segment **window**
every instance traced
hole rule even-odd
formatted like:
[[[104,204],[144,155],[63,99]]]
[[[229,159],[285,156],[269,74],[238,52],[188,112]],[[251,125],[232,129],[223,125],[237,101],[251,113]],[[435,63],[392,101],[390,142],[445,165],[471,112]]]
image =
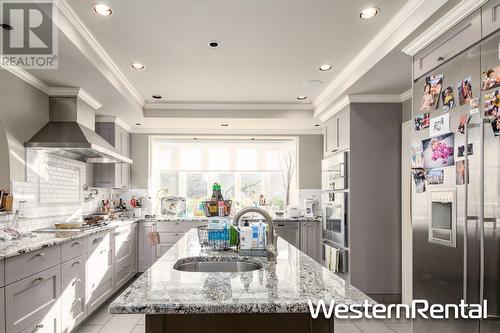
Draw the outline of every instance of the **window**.
[[[199,139],[194,142],[190,140],[178,140],[158,137],[151,140],[151,152],[150,189],[153,194],[167,191],[169,195],[186,197],[187,215],[203,215],[201,202],[210,198],[213,183],[220,184],[224,198],[233,201],[233,206],[236,210],[242,207],[264,205],[269,206],[276,211],[285,209],[287,185],[291,191],[295,188],[295,175],[291,184],[285,184],[286,164],[284,159],[292,157],[295,164],[295,152],[296,142],[292,139],[274,140],[205,140]]]

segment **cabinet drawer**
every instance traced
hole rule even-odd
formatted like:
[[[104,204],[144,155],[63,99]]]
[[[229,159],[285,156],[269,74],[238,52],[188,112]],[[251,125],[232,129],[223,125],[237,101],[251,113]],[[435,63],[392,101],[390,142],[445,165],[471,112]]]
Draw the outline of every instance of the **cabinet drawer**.
[[[81,277],[85,275],[86,255],[83,255],[63,263],[62,266],[62,283],[64,284],[69,281],[77,277]]]
[[[4,280],[5,275],[4,270],[5,272],[4,267],[4,260],[0,260],[0,287],[3,287],[5,284],[5,278]]]
[[[176,243],[179,239],[183,237],[185,233],[183,232],[159,232],[159,242],[162,243]]]
[[[51,316],[46,316],[36,321],[20,332],[21,333],[57,333],[61,330],[59,329],[60,325],[60,319],[59,315],[49,315]]]
[[[66,261],[73,258],[80,256],[85,253],[86,253],[88,248],[87,241],[87,237],[75,240],[65,243],[62,244],[61,253],[62,251],[62,261]]]
[[[60,264],[61,260],[61,250],[60,245],[56,245],[28,253],[9,258],[5,262],[5,276],[6,284],[10,284],[14,282],[53,266]]]
[[[416,79],[453,57],[472,45],[481,40],[481,19],[480,10],[477,10],[466,19],[453,28],[419,53],[414,58],[414,79]]]
[[[203,223],[199,222],[193,222],[189,221],[191,222],[160,222],[156,224],[157,231],[159,232],[163,231],[164,232],[186,232],[193,228],[195,228]]]
[[[135,273],[134,271],[133,273],[134,266],[132,262],[131,263],[132,259],[130,256],[127,260],[120,263],[115,266],[115,278],[116,286],[115,290],[116,290],[123,286]]]
[[[6,316],[6,326],[7,332],[19,332],[25,329],[36,329],[38,324],[33,327],[29,326],[43,318],[43,330],[38,330],[45,332],[47,327],[52,327],[52,318],[57,319],[60,313],[60,300],[59,302],[61,280],[60,277],[60,271],[61,267],[58,265],[26,278],[10,285],[6,287],[5,292]],[[48,322],[44,321],[46,317]]]
[[[87,313],[85,304],[85,300],[83,294],[70,299],[66,299],[62,301],[62,310],[61,314],[62,330],[63,333],[68,333],[75,327],[81,323],[85,318]]]
[[[88,237],[88,251],[90,252],[95,250],[99,248],[102,249],[109,249],[112,241],[112,236],[111,232],[107,231],[104,231]]]
[[[491,0],[485,4],[482,8],[482,36],[485,37],[489,35],[494,32],[500,28],[500,0]]]

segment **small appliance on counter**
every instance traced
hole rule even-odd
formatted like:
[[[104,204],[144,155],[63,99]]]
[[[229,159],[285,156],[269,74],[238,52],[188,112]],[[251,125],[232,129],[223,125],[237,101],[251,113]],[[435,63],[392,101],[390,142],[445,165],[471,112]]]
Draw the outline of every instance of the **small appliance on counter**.
[[[165,217],[175,217],[184,215],[186,212],[186,198],[182,197],[170,196],[160,198],[161,202],[161,215]]]
[[[304,202],[304,216],[308,218],[316,218],[318,215],[318,201],[314,199],[310,198],[311,199],[306,199]]]
[[[300,218],[301,216],[301,209],[299,206],[295,206],[289,205],[291,206],[287,206],[287,213],[288,217],[293,218]]]

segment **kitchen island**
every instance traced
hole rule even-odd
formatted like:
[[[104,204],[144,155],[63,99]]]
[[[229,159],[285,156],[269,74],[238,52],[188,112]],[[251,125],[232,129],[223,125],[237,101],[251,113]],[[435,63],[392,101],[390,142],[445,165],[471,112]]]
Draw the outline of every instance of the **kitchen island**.
[[[146,332],[265,332],[333,332],[333,320],[325,320],[322,316],[315,320],[311,318],[308,299],[315,303],[319,300],[335,300],[337,304],[361,304],[370,298],[332,273],[296,248],[279,237],[277,242],[278,254],[275,262],[270,262],[265,258],[240,257],[236,251],[208,251],[200,247],[196,230],[190,230],[148,270],[123,292],[109,307],[109,312],[116,314],[146,314]],[[258,270],[246,272],[210,273],[178,271],[173,266],[180,260],[181,262],[210,260],[225,261],[245,260],[252,262],[260,262],[263,267]]]

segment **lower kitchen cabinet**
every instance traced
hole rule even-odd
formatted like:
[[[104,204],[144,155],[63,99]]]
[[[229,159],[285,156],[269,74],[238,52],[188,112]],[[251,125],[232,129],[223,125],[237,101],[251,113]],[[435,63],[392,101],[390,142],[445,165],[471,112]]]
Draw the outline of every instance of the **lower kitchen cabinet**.
[[[85,270],[87,254],[84,254],[80,256],[62,263],[61,267],[62,273],[61,308],[62,332],[67,333],[83,321],[87,315],[87,308],[85,300]]]
[[[115,249],[114,264],[114,273],[115,291],[120,288],[129,280],[134,276],[137,270],[137,228],[135,223],[127,226],[121,227],[116,229],[114,235],[114,245]]]
[[[61,309],[60,299],[61,285],[61,266],[58,265],[28,277],[9,285],[5,289],[5,312],[6,332],[31,332],[35,331],[46,332],[59,332],[61,325],[60,319]]]
[[[5,328],[6,330],[5,323],[5,288],[0,288],[0,333],[5,333]]]
[[[300,248],[302,252],[303,252],[312,258],[316,260],[320,260],[320,249],[321,251],[320,242],[320,234],[321,230],[320,223],[312,221],[311,222],[307,221],[301,223],[301,244]]]
[[[114,258],[113,249],[114,245],[113,234],[110,232],[106,232],[97,234],[89,238],[89,244],[92,250],[88,254],[86,265],[86,294],[87,308],[89,315],[107,300],[114,292],[115,283],[114,278]]]
[[[154,245],[150,245],[148,239],[150,233],[155,232],[156,228],[156,222],[139,222],[138,237],[138,271],[143,272],[147,270],[154,263],[156,259],[156,249]]]

